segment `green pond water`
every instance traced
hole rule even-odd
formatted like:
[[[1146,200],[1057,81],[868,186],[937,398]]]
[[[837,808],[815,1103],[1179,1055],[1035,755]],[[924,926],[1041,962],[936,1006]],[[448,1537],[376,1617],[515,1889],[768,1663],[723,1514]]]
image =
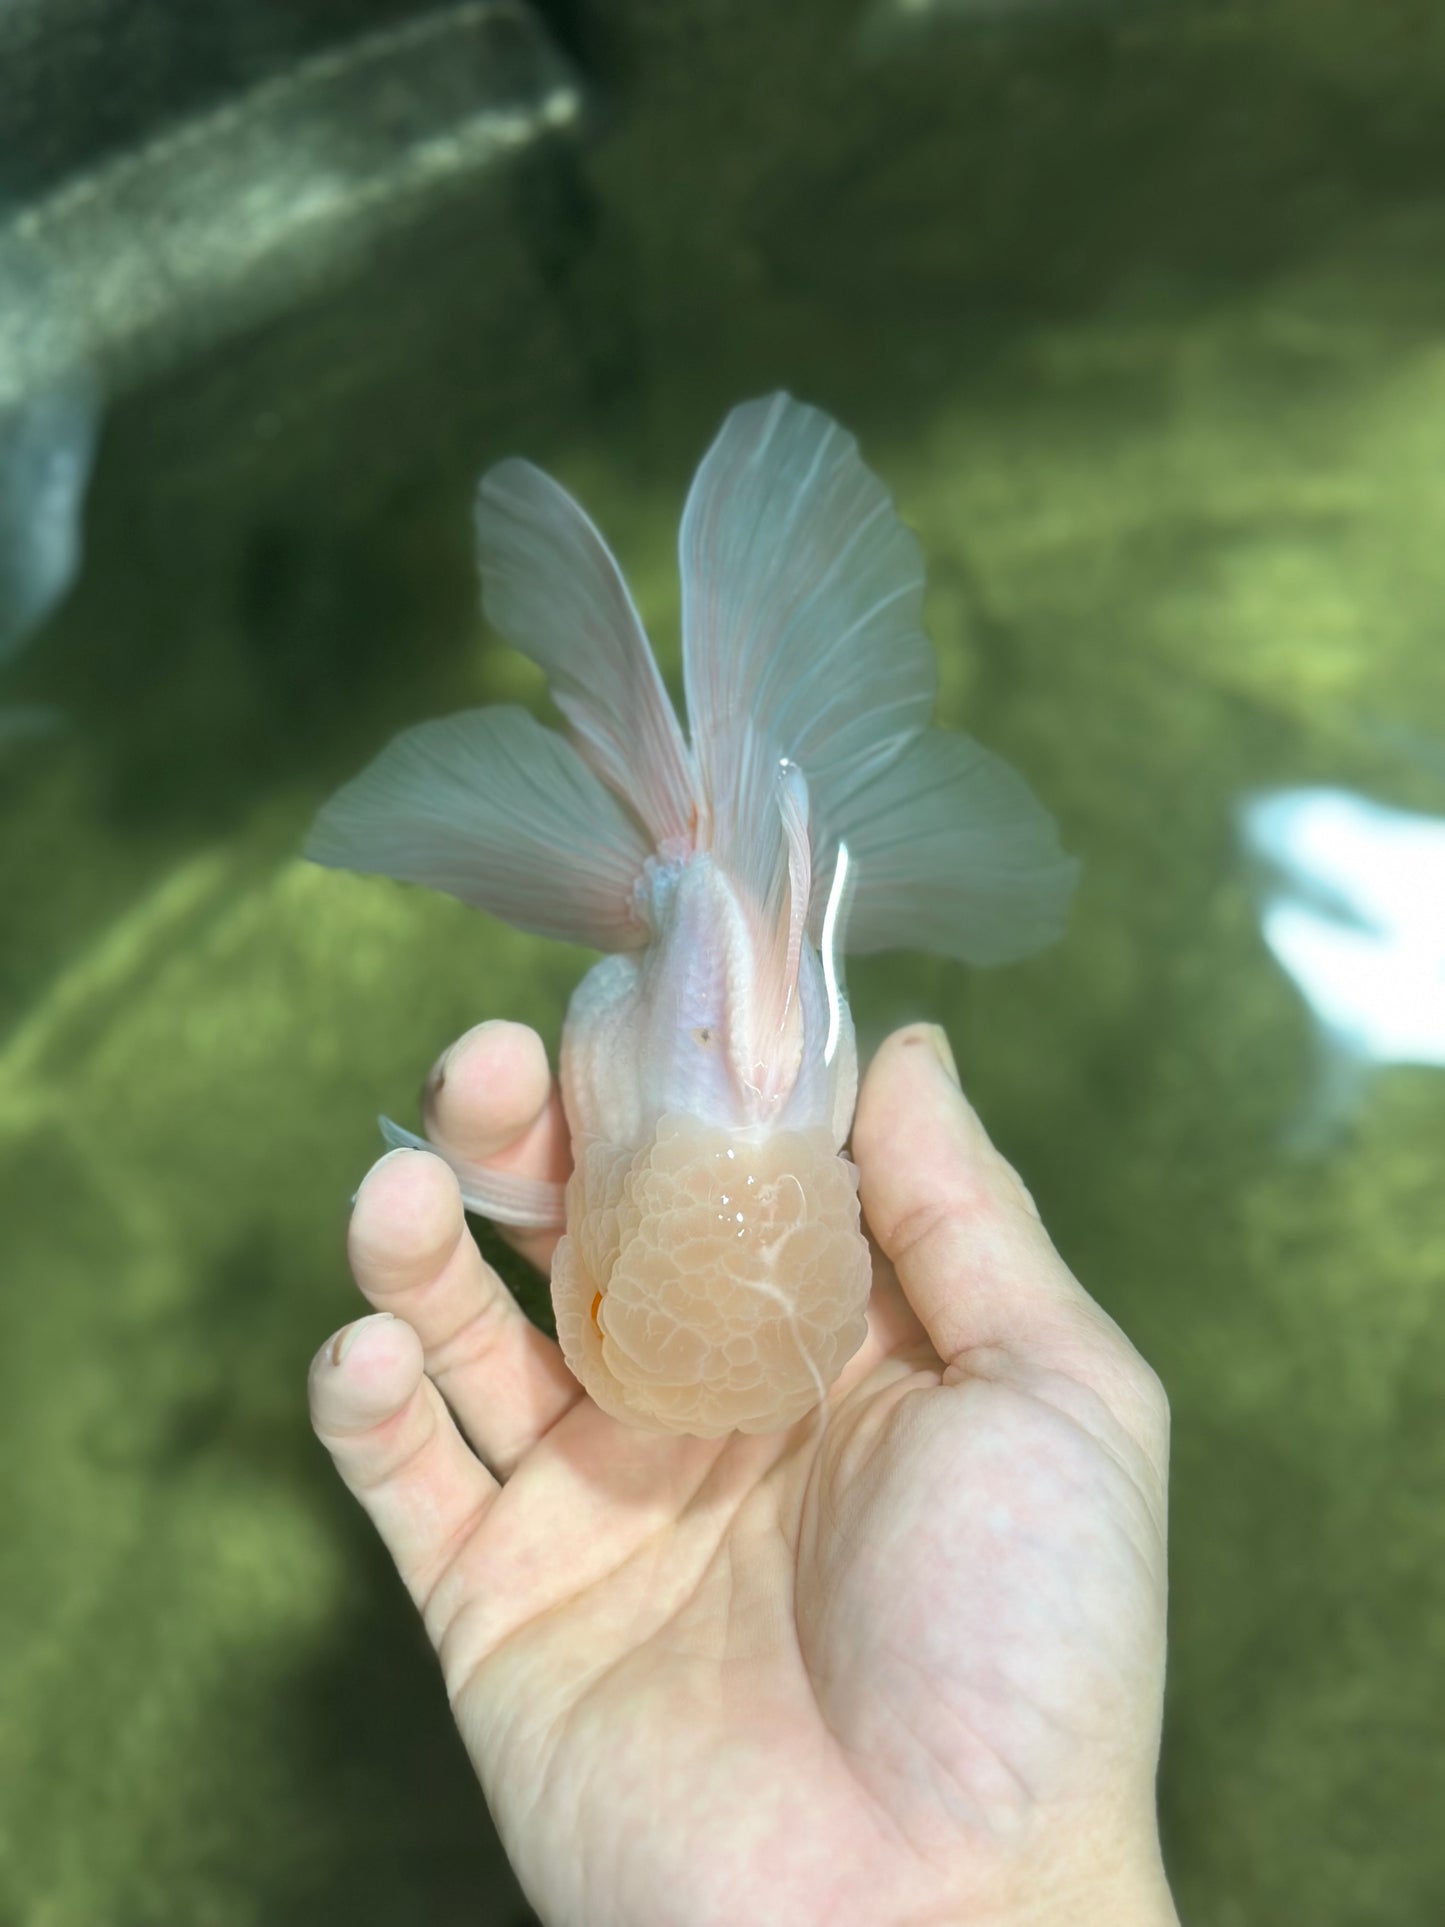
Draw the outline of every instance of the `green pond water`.
[[[1056,813],[1084,880],[1067,940],[1039,959],[989,975],[905,954],[850,971],[862,1043],[917,1015],[946,1021],[970,1092],[1079,1275],[1159,1370],[1173,1400],[1172,1643],[1161,1795],[1167,1857],[1184,1919],[1211,1927],[1424,1927],[1445,1918],[1445,1077],[1426,1067],[1382,1069],[1343,1128],[1308,1156],[1289,1148],[1314,1072],[1306,1006],[1266,950],[1232,812],[1248,791],[1328,783],[1429,815],[1445,802],[1445,30],[1430,8],[1317,2],[1047,22],[1024,38],[952,28],[878,57],[849,50],[846,9],[698,8],[690,33],[646,5],[617,9],[617,101],[565,177],[581,208],[559,271],[521,244],[468,260],[453,223],[325,322],[367,368],[313,433],[285,385],[286,346],[251,335],[160,372],[114,401],[87,507],[85,571],[69,601],[6,677],[5,697],[60,703],[67,727],[0,762],[0,1425],[0,1921],[44,1927],[523,1921],[409,1604],[307,1428],[303,1379],[313,1348],[356,1309],[341,1254],[348,1196],[443,1045],[481,1016],[508,1014],[555,1038],[586,955],[527,939],[442,898],[304,867],[293,855],[321,798],[406,722],[479,701],[541,701],[537,675],[482,628],[470,573],[469,489],[489,460],[525,452],[573,488],[609,534],[665,661],[676,663],[675,525],[693,464],[732,401],[784,384],[850,425],[924,544],[943,718],[1010,757]],[[568,224],[556,196],[516,194],[489,233]],[[518,319],[507,364],[469,330],[501,286]],[[373,365],[361,350],[405,321],[408,356]]]

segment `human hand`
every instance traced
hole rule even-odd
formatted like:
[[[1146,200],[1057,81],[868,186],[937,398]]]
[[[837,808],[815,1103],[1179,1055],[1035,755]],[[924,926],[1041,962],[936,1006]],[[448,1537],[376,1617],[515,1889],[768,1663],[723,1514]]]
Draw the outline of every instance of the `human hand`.
[[[863,1081],[853,1139],[864,1209],[878,1248],[868,1337],[817,1415],[780,1435],[704,1441],[626,1429],[595,1408],[475,1248],[449,1167],[423,1152],[395,1151],[373,1168],[357,1196],[348,1249],[359,1287],[380,1314],[348,1327],[319,1352],[310,1376],[314,1426],[388,1545],[436,1646],[456,1717],[517,1876],[545,1921],[599,1927],[879,1927],[900,1922],[1163,1923],[1175,1920],[1159,1858],[1154,1797],[1164,1661],[1167,1407],[1156,1378],[1056,1255],[1023,1189],[962,1097],[940,1032],[917,1026],[887,1040]],[[428,1093],[428,1134],[464,1156],[555,1179],[569,1166],[567,1128],[535,1034],[500,1022],[479,1027],[450,1052]],[[544,1269],[556,1238],[517,1240]]]

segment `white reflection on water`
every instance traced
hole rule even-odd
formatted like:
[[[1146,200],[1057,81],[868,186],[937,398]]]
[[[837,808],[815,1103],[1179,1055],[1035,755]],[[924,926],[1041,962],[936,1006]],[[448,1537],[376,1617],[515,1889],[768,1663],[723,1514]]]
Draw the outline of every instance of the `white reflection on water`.
[[[1328,1140],[1359,1103],[1370,1067],[1384,1064],[1445,1065],[1445,819],[1407,813],[1342,789],[1314,788],[1267,792],[1245,800],[1238,814],[1244,847],[1266,870],[1260,923],[1268,947],[1303,995],[1315,1021],[1319,1043],[1319,1072],[1313,1100],[1294,1137],[1306,1146]]]
[[[80,380],[0,408],[0,661],[16,652],[69,589],[79,568],[81,549],[81,513],[95,446],[97,411],[94,395]]]
[[[97,399],[89,383],[76,377],[67,385],[0,407],[0,663],[19,652],[69,590],[81,566],[83,505],[95,449],[98,415]],[[50,706],[0,706],[0,750],[14,742],[53,731],[61,722],[60,712]],[[4,286],[4,259],[0,256],[0,291]]]

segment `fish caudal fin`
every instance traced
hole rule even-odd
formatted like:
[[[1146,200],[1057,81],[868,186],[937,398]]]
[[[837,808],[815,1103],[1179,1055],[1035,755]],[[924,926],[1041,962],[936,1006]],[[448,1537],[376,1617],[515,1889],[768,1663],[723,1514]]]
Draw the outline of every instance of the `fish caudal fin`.
[[[651,852],[646,835],[570,744],[519,707],[505,706],[461,713],[406,730],[321,809],[304,853],[322,865],[376,873],[442,890],[535,934],[616,951],[641,946],[649,935],[636,906],[635,885]]]
[[[476,522],[485,611],[497,630],[546,672],[553,698],[567,719],[580,754],[614,793],[627,799],[658,844],[690,837],[694,819],[695,785],[691,758],[626,583],[604,541],[584,511],[558,484],[528,462],[512,458],[494,467],[484,477],[478,493]]]
[[[685,681],[693,745],[714,854],[760,906],[773,903],[783,858],[778,831],[779,762],[795,765],[806,782],[812,874],[808,930],[816,943],[842,845],[848,850],[851,889],[844,942],[849,951],[923,947],[975,963],[1001,962],[1028,953],[1060,935],[1078,870],[1060,847],[1052,820],[1019,776],[976,742],[929,727],[936,690],[934,655],[922,629],[923,572],[920,549],[850,437],[824,414],[781,394],[734,408],[698,470],[684,514],[681,539]]]
[[[863,953],[895,948],[923,948],[976,964],[999,964],[1028,954],[1061,936],[1080,867],[1060,846],[1055,823],[1021,777],[1001,759],[967,737],[931,728],[916,738],[876,776],[850,793],[829,826],[835,850],[840,839],[848,848],[852,877],[845,941],[849,952]]]
[[[514,707],[473,711],[406,731],[321,811],[306,851],[316,861],[438,887],[531,932],[615,951],[643,946],[651,936],[638,885],[649,859],[707,853],[736,888],[754,927],[755,982],[747,1031],[750,1061],[787,1067],[803,934],[819,944],[843,848],[851,893],[844,937],[826,951],[924,947],[974,963],[1005,962],[1059,935],[1078,871],[1023,779],[976,743],[929,727],[936,689],[934,655],[921,627],[923,572],[920,549],[850,437],[824,414],[780,394],[734,408],[698,469],[682,520],[683,652],[691,744],[684,738],[621,573],[593,523],[561,488],[526,461],[508,460],[489,471],[478,494],[477,527],[486,611],[500,631],[545,671],[571,741]]]
[[[890,758],[929,721],[936,689],[934,656],[920,625],[924,574],[919,544],[897,516],[888,493],[860,459],[856,442],[825,415],[782,394],[734,408],[701,464],[689,494],[680,536],[686,697],[699,778],[711,811],[713,846],[721,862],[739,874],[775,843],[776,761],[788,757],[806,777],[815,824],[830,824],[838,804],[864,776]],[[820,873],[825,891],[834,858],[830,850]],[[766,764],[768,780],[756,780],[752,760]]]

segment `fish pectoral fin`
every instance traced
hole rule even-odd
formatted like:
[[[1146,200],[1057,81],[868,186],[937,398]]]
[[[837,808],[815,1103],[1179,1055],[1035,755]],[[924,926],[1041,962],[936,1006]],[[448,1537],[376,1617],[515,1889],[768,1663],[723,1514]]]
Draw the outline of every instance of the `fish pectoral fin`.
[[[465,1208],[491,1221],[517,1229],[536,1231],[561,1230],[565,1224],[565,1185],[531,1178],[516,1173],[496,1170],[462,1158],[437,1143],[409,1131],[384,1116],[378,1119],[382,1135],[391,1148],[409,1148],[431,1153],[446,1163],[457,1178]]]

